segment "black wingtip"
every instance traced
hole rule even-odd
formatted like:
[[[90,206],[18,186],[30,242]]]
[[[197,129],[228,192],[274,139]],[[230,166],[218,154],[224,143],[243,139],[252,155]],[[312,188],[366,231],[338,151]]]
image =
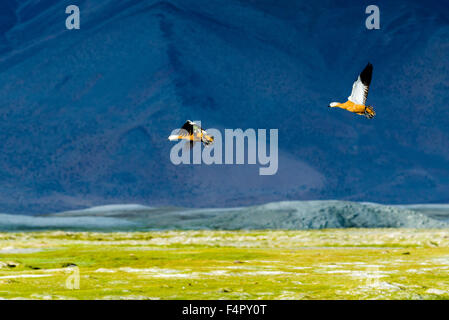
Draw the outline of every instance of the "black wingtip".
[[[361,80],[364,85],[369,86],[371,81],[372,76],[373,66],[369,61],[368,63],[362,72],[361,71],[360,78]]]

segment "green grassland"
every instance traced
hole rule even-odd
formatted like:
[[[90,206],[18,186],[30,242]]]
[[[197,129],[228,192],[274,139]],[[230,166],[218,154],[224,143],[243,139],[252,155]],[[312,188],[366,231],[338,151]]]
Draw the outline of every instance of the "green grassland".
[[[0,233],[0,298],[11,299],[449,299],[449,230],[379,229],[330,229],[305,231],[185,231],[97,233],[93,232],[57,232]],[[73,278],[79,270],[79,289],[67,288],[67,277]]]

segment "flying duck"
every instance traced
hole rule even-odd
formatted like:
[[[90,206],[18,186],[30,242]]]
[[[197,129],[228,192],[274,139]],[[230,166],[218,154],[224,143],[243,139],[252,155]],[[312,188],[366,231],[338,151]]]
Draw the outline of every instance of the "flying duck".
[[[207,132],[197,124],[191,120],[187,120],[176,135],[171,135],[167,138],[171,141],[174,141],[182,139],[190,141],[190,146],[192,147],[194,143],[200,141],[206,146],[208,146],[212,144],[214,140],[214,137],[207,134]]]
[[[334,102],[330,103],[329,107],[336,107],[341,108],[354,113],[365,116],[367,118],[372,119],[376,114],[372,106],[367,106],[365,105],[368,94],[370,83],[371,83],[373,67],[371,63],[368,63],[364,70],[362,71],[353,85],[351,94],[348,99],[345,103]]]

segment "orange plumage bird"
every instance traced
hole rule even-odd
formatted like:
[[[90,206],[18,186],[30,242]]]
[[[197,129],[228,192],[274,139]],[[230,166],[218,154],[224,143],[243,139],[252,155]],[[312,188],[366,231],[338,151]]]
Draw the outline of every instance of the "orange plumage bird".
[[[202,128],[197,124],[191,120],[187,120],[185,124],[181,128],[178,133],[179,134],[171,135],[167,138],[171,141],[182,140],[186,140],[190,142],[190,147],[192,147],[195,142],[202,142],[206,146],[210,146],[214,141],[214,137],[210,135]]]
[[[368,63],[364,70],[362,71],[353,85],[351,94],[348,99],[345,103],[334,102],[330,103],[329,107],[336,107],[341,108],[354,113],[365,116],[367,118],[372,119],[376,114],[372,106],[365,106],[368,94],[370,83],[371,83],[373,67],[371,63]]]

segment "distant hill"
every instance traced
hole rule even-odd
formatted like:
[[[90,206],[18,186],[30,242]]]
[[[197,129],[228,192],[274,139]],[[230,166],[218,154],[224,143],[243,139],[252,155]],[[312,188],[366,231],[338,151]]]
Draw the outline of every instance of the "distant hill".
[[[444,221],[449,222],[449,205],[447,204],[415,204],[411,205],[398,205],[398,207],[422,213],[434,219],[440,220]]]
[[[286,229],[291,230],[337,228],[448,228],[449,224],[429,217],[423,214],[409,210],[392,206],[387,206],[370,203],[360,203],[341,201],[294,201],[292,202],[277,202],[248,207],[230,208],[190,209],[173,207],[155,208],[133,205],[119,205],[90,208],[85,210],[63,212],[38,216],[0,215],[0,230],[30,230],[51,229],[74,230],[101,230],[105,231],[120,230],[156,230],[179,229],[213,229],[228,230],[251,229]]]

